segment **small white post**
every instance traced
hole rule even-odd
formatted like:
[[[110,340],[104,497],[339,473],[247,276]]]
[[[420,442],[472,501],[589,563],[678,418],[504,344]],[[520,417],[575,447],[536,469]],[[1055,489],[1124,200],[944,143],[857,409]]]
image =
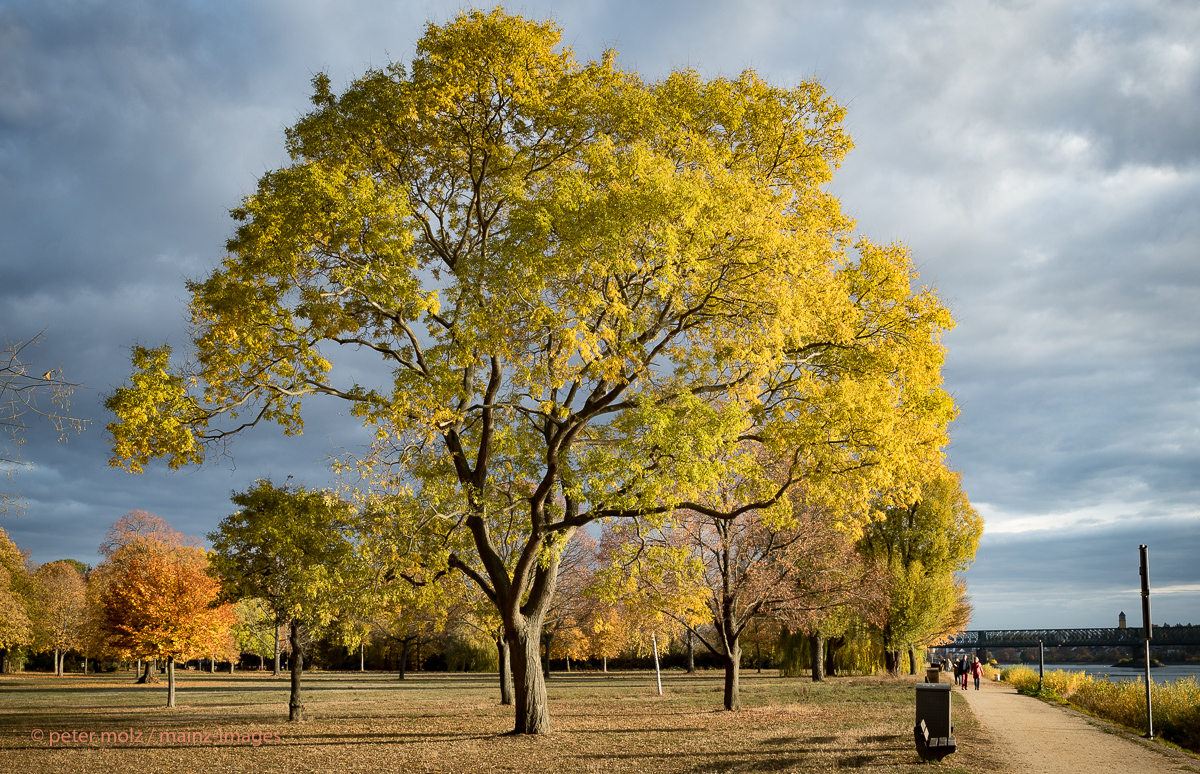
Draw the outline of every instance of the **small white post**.
[[[654,632],[652,632],[652,640],[654,655],[658,694],[657,695],[662,696],[662,688],[661,673],[656,641],[656,636]]]

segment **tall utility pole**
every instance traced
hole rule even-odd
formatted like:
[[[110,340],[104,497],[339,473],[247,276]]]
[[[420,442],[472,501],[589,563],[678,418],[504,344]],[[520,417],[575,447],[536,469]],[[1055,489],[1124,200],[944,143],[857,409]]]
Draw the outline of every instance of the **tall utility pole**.
[[[1147,546],[1143,544],[1139,546],[1140,559],[1141,593],[1146,687],[1146,700],[1147,738],[1154,738],[1151,696],[1151,676],[1150,643],[1152,636],[1152,629],[1150,607],[1150,596],[1148,572]]]

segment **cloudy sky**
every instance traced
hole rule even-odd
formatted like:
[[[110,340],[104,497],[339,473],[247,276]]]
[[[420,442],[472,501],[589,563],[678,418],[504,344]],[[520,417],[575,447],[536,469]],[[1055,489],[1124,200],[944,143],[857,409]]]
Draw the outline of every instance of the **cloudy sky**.
[[[847,123],[856,145],[832,185],[864,235],[911,245],[926,282],[936,287],[957,315],[944,375],[961,408],[949,452],[988,528],[968,579],[976,607],[973,628],[1113,626],[1121,609],[1137,624],[1137,544],[1149,544],[1156,621],[1200,623],[1200,59],[1200,6],[1192,2],[1004,2],[578,1],[509,5],[529,17],[554,17],[581,59],[615,47],[623,65],[652,78],[683,66],[713,77],[752,68],[774,83],[790,84],[815,76],[849,110]],[[446,21],[467,6],[461,3],[291,0],[0,0],[0,334],[11,342],[45,334],[31,356],[36,373],[61,366],[67,379],[83,383],[72,411],[93,424],[64,445],[46,425],[32,424],[22,454],[32,466],[9,483],[27,500],[25,514],[0,523],[39,562],[70,556],[92,564],[107,526],[131,508],[156,512],[187,533],[205,534],[232,510],[228,495],[265,476],[324,486],[329,454],[362,444],[363,434],[338,406],[314,406],[300,440],[261,429],[235,443],[233,457],[200,470],[132,475],[108,467],[102,396],[125,380],[133,343],[186,345],[184,280],[204,276],[219,260],[231,226],[227,213],[267,170],[286,164],[282,132],[305,110],[312,75],[324,71],[341,87],[370,67],[408,60],[427,20]]]

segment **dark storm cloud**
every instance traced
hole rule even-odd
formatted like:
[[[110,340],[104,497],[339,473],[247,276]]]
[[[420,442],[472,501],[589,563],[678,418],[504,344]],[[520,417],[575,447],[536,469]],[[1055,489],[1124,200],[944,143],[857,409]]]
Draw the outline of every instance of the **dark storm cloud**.
[[[94,562],[96,546],[110,523],[131,508],[157,512],[186,532],[203,535],[229,510],[228,495],[260,476],[295,476],[317,486],[328,483],[327,457],[342,447],[362,443],[343,419],[314,411],[302,440],[287,440],[269,429],[238,445],[235,469],[227,459],[202,470],[172,474],[158,469],[138,478],[107,466],[101,395],[126,379],[131,344],[186,344],[185,279],[201,276],[218,261],[231,224],[226,211],[253,187],[257,174],[285,162],[281,131],[304,109],[311,75],[329,64],[317,54],[311,62],[297,61],[286,30],[282,8],[240,3],[199,4],[48,2],[11,5],[0,11],[0,226],[3,230],[0,329],[10,340],[27,339],[45,329],[44,342],[32,352],[35,368],[64,367],[64,378],[86,385],[74,396],[73,414],[92,420],[90,428],[61,445],[46,424],[33,422],[21,455],[35,467],[18,473],[14,487],[26,498],[26,514],[3,525],[39,562],[67,555]]]
[[[752,68],[781,85],[816,76],[842,105],[856,145],[832,185],[865,236],[909,243],[923,275],[951,305],[959,326],[948,335],[947,383],[962,408],[950,453],[991,530],[969,575],[980,623],[1025,626],[1053,604],[1084,626],[1106,622],[1124,591],[1093,568],[1124,563],[1139,541],[1150,543],[1175,589],[1170,605],[1200,611],[1200,575],[1164,553],[1199,547],[1200,425],[1200,7],[1185,3],[1077,2],[710,2],[534,2],[518,7],[528,17],[554,16],[581,59],[615,47],[621,64],[653,79],[684,65],[712,77]],[[446,21],[465,6],[459,3],[323,2],[23,2],[0,7],[0,332],[14,340],[47,330],[35,360],[86,384],[75,406],[95,424],[64,446],[36,426],[24,453],[36,468],[17,477],[29,513],[3,525],[41,561],[68,555],[90,561],[107,525],[132,507],[156,511],[195,535],[209,531],[228,510],[228,494],[260,476],[296,474],[315,486],[328,482],[327,455],[362,444],[365,434],[330,401],[312,403],[302,439],[256,431],[234,445],[235,460],[197,471],[130,476],[107,466],[100,395],[125,379],[130,344],[186,343],[185,279],[201,276],[219,260],[231,227],[227,214],[263,172],[286,162],[282,133],[306,108],[311,74],[326,70],[338,88],[369,67],[409,58],[427,20]],[[345,373],[378,375],[379,363],[364,357]]]

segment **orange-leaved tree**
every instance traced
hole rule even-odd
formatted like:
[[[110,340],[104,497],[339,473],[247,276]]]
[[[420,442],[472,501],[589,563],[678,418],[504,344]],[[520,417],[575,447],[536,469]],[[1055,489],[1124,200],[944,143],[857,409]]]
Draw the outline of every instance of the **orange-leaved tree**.
[[[208,574],[208,560],[204,551],[181,537],[161,519],[149,517],[157,522],[153,531],[126,538],[105,562],[110,566],[108,581],[101,595],[101,626],[109,649],[127,657],[166,658],[168,679],[168,707],[175,707],[175,660],[225,650],[229,631],[236,621],[231,604],[217,604],[221,582]]]
[[[197,541],[173,529],[167,521],[156,515],[140,510],[133,510],[123,516],[111,526],[98,551],[106,559],[92,573],[90,579],[95,585],[93,615],[94,649],[122,658],[128,657],[141,658],[135,654],[130,654],[115,648],[108,640],[108,634],[105,624],[104,601],[107,590],[118,568],[114,566],[114,558],[120,549],[147,540],[146,546],[199,546]],[[158,683],[156,659],[146,660],[144,671],[138,678],[137,683]]]

